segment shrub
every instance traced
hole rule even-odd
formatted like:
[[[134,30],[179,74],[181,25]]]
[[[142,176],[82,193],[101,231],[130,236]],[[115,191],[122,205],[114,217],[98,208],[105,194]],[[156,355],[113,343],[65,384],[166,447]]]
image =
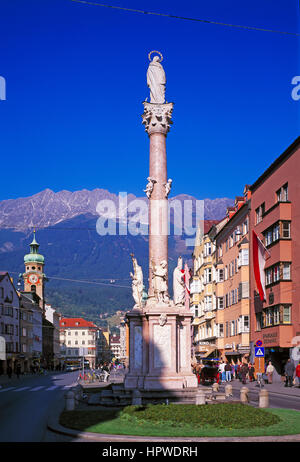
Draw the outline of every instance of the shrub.
[[[181,426],[184,424],[189,424],[195,427],[200,427],[208,425],[217,428],[230,428],[235,429],[261,427],[273,425],[280,422],[280,418],[272,414],[265,410],[238,403],[221,403],[219,404],[198,406],[194,405],[185,405],[173,404],[167,405],[163,404],[140,406],[129,406],[123,409],[121,415],[122,419],[126,419],[130,418],[141,423],[149,422],[157,424],[167,422],[174,426]]]

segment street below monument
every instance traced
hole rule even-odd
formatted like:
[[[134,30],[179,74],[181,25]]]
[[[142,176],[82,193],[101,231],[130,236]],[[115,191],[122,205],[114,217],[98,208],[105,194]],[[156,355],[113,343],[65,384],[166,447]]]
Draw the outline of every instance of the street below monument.
[[[0,390],[0,442],[37,442],[44,441],[47,430],[47,423],[49,414],[57,400],[64,400],[64,395],[72,385],[76,383],[78,372],[73,372],[69,373],[53,373],[43,376],[23,376],[19,379],[13,378],[9,384],[9,378]]]
[[[76,383],[79,371],[68,373],[52,373],[45,376],[29,376],[18,379],[7,380],[0,390],[0,442],[38,442],[61,441],[80,441],[80,438],[72,438],[62,435],[56,435],[47,429],[48,416],[57,402],[63,403],[65,393]],[[285,388],[283,383],[264,384],[264,389],[269,391],[269,407],[300,410],[300,387]],[[250,405],[258,406],[260,388],[253,382],[245,385],[249,390]],[[238,380],[234,380],[229,383],[233,388],[233,398],[240,399],[240,388],[244,385]],[[220,385],[220,392],[225,390],[226,383]]]

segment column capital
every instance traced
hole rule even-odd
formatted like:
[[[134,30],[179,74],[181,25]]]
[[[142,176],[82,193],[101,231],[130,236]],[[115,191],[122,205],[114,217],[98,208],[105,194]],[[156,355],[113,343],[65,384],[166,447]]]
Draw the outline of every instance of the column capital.
[[[171,124],[173,123],[171,119],[172,115],[173,107],[173,103],[158,104],[145,102],[143,102],[144,108],[144,112],[142,115],[143,122],[141,123],[145,125],[145,131],[150,135],[153,133],[161,133],[166,135],[170,129]]]

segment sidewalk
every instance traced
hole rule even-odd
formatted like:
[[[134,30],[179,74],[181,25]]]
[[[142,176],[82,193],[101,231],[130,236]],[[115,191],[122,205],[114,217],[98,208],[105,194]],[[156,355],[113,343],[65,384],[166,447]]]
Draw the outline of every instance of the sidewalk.
[[[271,384],[265,384],[261,389],[267,390],[270,394],[274,393],[283,395],[294,396],[300,396],[300,388],[297,386],[289,387],[285,387],[283,382],[274,382]],[[251,391],[255,391],[259,393],[260,389],[256,381],[250,383],[248,379],[245,385],[237,379],[220,384],[220,389],[224,390],[227,383],[228,384],[232,385],[234,390],[238,390],[243,386],[247,387]]]

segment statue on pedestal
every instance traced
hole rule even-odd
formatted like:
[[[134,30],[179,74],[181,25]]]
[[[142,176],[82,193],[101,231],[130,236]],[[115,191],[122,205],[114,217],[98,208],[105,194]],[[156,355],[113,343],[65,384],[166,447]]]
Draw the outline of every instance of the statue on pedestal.
[[[130,276],[132,280],[132,294],[135,302],[135,306],[137,306],[141,307],[142,305],[143,289],[144,289],[143,280],[143,274],[141,266],[138,265],[136,257],[135,259],[132,253],[131,255],[133,264],[134,273],[130,272]]]
[[[182,258],[180,257],[179,256],[177,266],[174,271],[173,274],[173,296],[174,304],[177,305],[184,305],[185,301],[185,285],[183,280],[182,263]]]
[[[164,259],[159,265],[154,265],[154,263],[152,260],[152,284],[156,301],[159,303],[168,303],[169,301],[167,278],[168,274],[167,269],[167,263]]]
[[[148,56],[151,61],[151,54],[156,53],[161,56],[155,56],[150,63],[147,72],[147,84],[150,89],[150,103],[161,104],[165,104],[165,93],[166,79],[165,72],[162,65],[160,64],[163,58],[161,53],[157,51],[151,51]]]

